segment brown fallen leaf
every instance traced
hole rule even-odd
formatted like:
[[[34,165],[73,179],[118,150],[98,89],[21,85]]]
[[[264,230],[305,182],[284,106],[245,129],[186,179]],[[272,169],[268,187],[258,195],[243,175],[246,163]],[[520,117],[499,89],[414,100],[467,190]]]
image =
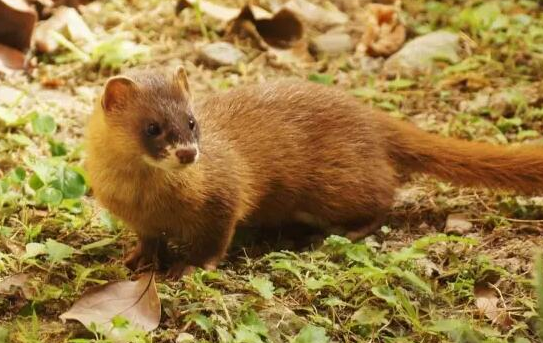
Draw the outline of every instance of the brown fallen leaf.
[[[18,313],[23,308],[28,305],[29,300],[33,297],[34,293],[31,285],[29,281],[29,275],[25,273],[19,273],[0,280],[0,299],[5,298],[9,299],[7,302],[9,308],[5,310],[11,313]]]
[[[66,81],[65,80],[60,78],[56,78],[42,77],[40,80],[40,84],[46,88],[52,89],[56,89],[60,87],[65,85]]]
[[[112,327],[111,320],[117,316],[121,316],[127,319],[132,325],[140,328],[146,331],[151,331],[158,327],[160,321],[161,311],[161,307],[156,288],[154,273],[147,273],[139,279],[135,281],[116,281],[90,289],[73,305],[71,309],[61,315],[60,319],[64,322],[68,319],[76,320],[80,322],[88,328],[93,323],[104,329],[106,333],[110,331]]]
[[[0,0],[0,72],[7,74],[15,70],[25,69],[26,65],[25,52],[29,49],[34,28],[37,18],[36,12],[22,0]]]
[[[59,47],[59,43],[55,38],[53,32],[61,33],[71,40],[85,43],[89,43],[95,40],[94,34],[89,28],[83,19],[75,9],[66,7],[58,7],[55,11],[52,17],[45,21],[39,23],[36,29],[34,40],[36,45],[36,49],[41,52],[48,53],[54,52]]]
[[[442,81],[438,84],[444,88],[450,88],[457,87],[463,90],[470,91],[477,91],[485,88],[491,85],[489,79],[479,73],[473,72],[467,72],[465,73],[461,73],[449,76],[442,80]]]
[[[270,57],[278,64],[308,61],[312,59],[308,51],[308,44],[304,36],[304,25],[297,15],[290,9],[286,7],[281,7],[273,14],[258,6],[252,5],[246,5],[240,9],[220,5],[202,0],[178,0],[176,9],[177,14],[187,8],[192,8],[198,3],[201,12],[225,23],[225,35],[228,40],[233,41],[246,38],[251,40],[257,47],[268,52]]]
[[[368,55],[375,56],[389,56],[400,49],[405,41],[406,37],[406,31],[405,27],[400,21],[398,11],[395,6],[379,4],[368,4],[365,8],[363,18],[364,21],[363,26],[364,32],[361,41],[361,45],[359,50],[365,51]]]
[[[20,273],[7,277],[0,281],[0,294],[7,295],[13,295],[18,289],[22,290],[26,283],[29,277],[29,275],[25,273]]]
[[[23,0],[0,0],[0,44],[11,47],[22,52],[24,52],[30,47],[32,35],[37,18],[36,12]]]
[[[284,8],[275,13],[271,18],[257,19],[250,6],[245,6],[238,17],[230,22],[226,30],[226,37],[232,40],[239,38],[250,38],[261,49],[268,51],[269,56],[279,64],[288,64],[302,62],[312,60],[308,50],[308,44],[305,38],[303,24],[299,18],[288,9]]]
[[[287,9],[283,9],[276,13],[271,18],[261,19],[256,18],[250,6],[244,6],[238,17],[233,20],[229,25],[227,29],[227,35],[248,36],[258,40],[260,45],[264,47],[268,46],[285,49],[295,46],[302,38],[304,34],[303,24],[294,13]]]
[[[496,290],[495,289],[484,284],[477,284],[474,288],[475,302],[480,314],[491,320],[493,324],[497,324],[502,329],[507,330],[513,325],[513,321],[506,308],[498,307],[499,301]]]
[[[267,45],[279,48],[288,48],[292,46],[303,37],[304,31],[303,24],[295,13],[291,10],[285,7],[273,14],[257,6],[251,5],[246,5],[240,9],[215,4],[207,1],[185,0],[179,0],[177,7],[178,12],[194,6],[198,3],[200,11],[214,18],[225,22],[229,22],[227,29],[227,35],[242,35],[249,36],[258,40],[263,40]]]
[[[4,73],[8,74],[14,70],[20,70],[25,68],[25,54],[15,49],[0,44],[0,73]]]
[[[19,257],[23,255],[25,251],[24,247],[9,238],[5,237],[0,237],[0,247],[5,248],[12,254],[15,256]],[[3,103],[13,103],[14,101],[6,97],[4,97],[4,94],[8,94],[9,97],[9,88],[7,87],[0,86],[0,94],[4,91],[6,92],[0,96],[0,104]],[[7,102],[2,100],[7,99],[12,101]]]

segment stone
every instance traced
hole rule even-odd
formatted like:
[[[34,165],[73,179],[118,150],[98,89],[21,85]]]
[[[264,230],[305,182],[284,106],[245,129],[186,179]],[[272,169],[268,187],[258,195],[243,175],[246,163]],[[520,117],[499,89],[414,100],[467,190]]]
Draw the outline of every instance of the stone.
[[[312,51],[319,53],[336,54],[342,54],[340,53],[351,51],[354,47],[351,37],[345,33],[326,33],[321,35],[314,37],[311,41],[310,47]]]
[[[464,214],[450,214],[447,218],[445,228],[445,234],[461,235],[465,235],[472,231],[473,225],[470,221],[467,220],[467,216]]]
[[[458,52],[460,49],[460,39],[458,35],[447,31],[437,31],[416,38],[406,44],[397,52],[387,59],[384,65],[384,70],[386,74],[393,75],[400,75],[408,77],[412,77],[418,74],[429,72],[434,68],[436,60],[448,61],[451,63],[458,63],[460,59]]]
[[[200,53],[200,60],[206,64],[212,67],[229,66],[235,65],[241,61],[245,58],[245,54],[233,45],[229,43],[225,42],[218,42],[214,43],[208,44],[201,48]]]

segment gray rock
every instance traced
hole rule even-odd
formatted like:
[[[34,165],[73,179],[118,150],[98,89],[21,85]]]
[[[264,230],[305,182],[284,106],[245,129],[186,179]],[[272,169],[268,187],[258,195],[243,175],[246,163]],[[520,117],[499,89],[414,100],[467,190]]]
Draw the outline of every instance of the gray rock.
[[[472,231],[473,225],[470,221],[467,220],[467,216],[463,214],[451,214],[447,217],[445,229],[445,233],[449,234],[458,235],[465,235]]]
[[[215,43],[208,44],[201,48],[199,57],[201,61],[208,65],[212,67],[227,66],[237,65],[236,64],[241,61],[245,58],[245,54],[241,51],[231,44],[226,42],[219,42]]]
[[[312,51],[322,53],[335,54],[339,54],[353,50],[354,45],[351,38],[348,34],[344,33],[326,33],[315,37],[311,40],[310,47]]]
[[[458,53],[460,49],[459,36],[453,33],[445,31],[437,31],[416,38],[404,45],[402,49],[393,55],[385,62],[384,67],[385,73],[394,75],[398,74],[406,76],[413,76],[417,74],[428,72],[433,69],[435,60],[446,60],[452,63],[456,63],[460,61]]]

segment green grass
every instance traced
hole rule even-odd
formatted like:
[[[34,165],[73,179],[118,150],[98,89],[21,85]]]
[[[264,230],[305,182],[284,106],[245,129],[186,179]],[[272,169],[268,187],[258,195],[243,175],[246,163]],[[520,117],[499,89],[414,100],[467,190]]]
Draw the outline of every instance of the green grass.
[[[386,227],[357,245],[339,236],[326,237],[323,245],[299,251],[286,238],[264,250],[257,239],[240,242],[216,273],[200,271],[175,283],[158,275],[157,284],[163,310],[160,328],[148,334],[128,329],[128,324],[119,316],[113,326],[131,342],[299,342],[395,342],[522,343],[543,341],[543,275],[541,257],[534,263],[542,245],[542,198],[454,187],[421,176],[403,187]],[[24,287],[0,297],[0,342],[110,342],[97,329],[89,331],[75,321],[64,324],[58,319],[89,287],[134,277],[121,263],[136,238],[93,201],[82,165],[84,150],[82,143],[83,128],[96,92],[109,75],[135,65],[176,64],[179,59],[193,61],[192,43],[220,35],[216,22],[197,10],[174,17],[173,1],[104,1],[101,13],[85,12],[84,18],[97,33],[98,45],[89,50],[70,41],[59,54],[40,58],[38,79],[15,76],[0,83],[19,91],[12,100],[0,102],[0,280],[24,272],[30,277]],[[255,82],[263,75],[269,77],[293,75],[326,84],[336,83],[364,101],[400,117],[407,117],[429,131],[472,140],[483,140],[499,143],[539,142],[542,133],[543,91],[540,80],[543,68],[543,20],[538,1],[405,1],[403,15],[411,32],[420,34],[446,28],[469,35],[460,63],[442,66],[435,74],[411,79],[387,80],[376,74],[364,75],[354,56],[342,56],[288,69],[264,62],[258,50],[246,47],[255,61],[228,71],[213,71],[187,64],[196,96],[244,82]],[[487,318],[476,305],[475,286],[490,287],[496,291],[499,309],[505,308],[511,319],[507,325]],[[475,228],[466,238],[442,234],[447,214],[462,212],[471,217]],[[62,80],[65,85],[53,90],[39,89],[40,78]]]

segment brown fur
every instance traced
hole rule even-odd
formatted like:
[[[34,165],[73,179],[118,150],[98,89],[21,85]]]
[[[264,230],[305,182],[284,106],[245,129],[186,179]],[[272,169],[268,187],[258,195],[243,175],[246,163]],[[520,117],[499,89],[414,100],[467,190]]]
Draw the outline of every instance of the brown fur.
[[[462,185],[478,185],[516,190],[529,193],[543,189],[543,150],[534,147],[508,148],[486,144],[465,142],[426,133],[412,125],[401,122],[360,104],[358,100],[337,89],[306,82],[286,80],[256,85],[239,87],[227,92],[210,95],[194,105],[194,115],[199,124],[201,157],[198,162],[177,172],[169,172],[151,167],[142,162],[143,149],[130,131],[131,121],[138,121],[145,116],[136,100],[127,105],[132,114],[124,119],[110,120],[98,104],[88,127],[88,169],[95,195],[102,204],[136,231],[144,243],[162,238],[189,244],[188,259],[184,267],[191,265],[213,267],[224,255],[236,226],[241,225],[268,227],[292,221],[304,214],[325,223],[355,229],[375,223],[391,206],[395,189],[400,183],[398,172],[424,172]],[[142,74],[137,79],[144,92],[146,107],[175,105],[157,101],[173,91],[169,83],[147,82],[156,76]]]

